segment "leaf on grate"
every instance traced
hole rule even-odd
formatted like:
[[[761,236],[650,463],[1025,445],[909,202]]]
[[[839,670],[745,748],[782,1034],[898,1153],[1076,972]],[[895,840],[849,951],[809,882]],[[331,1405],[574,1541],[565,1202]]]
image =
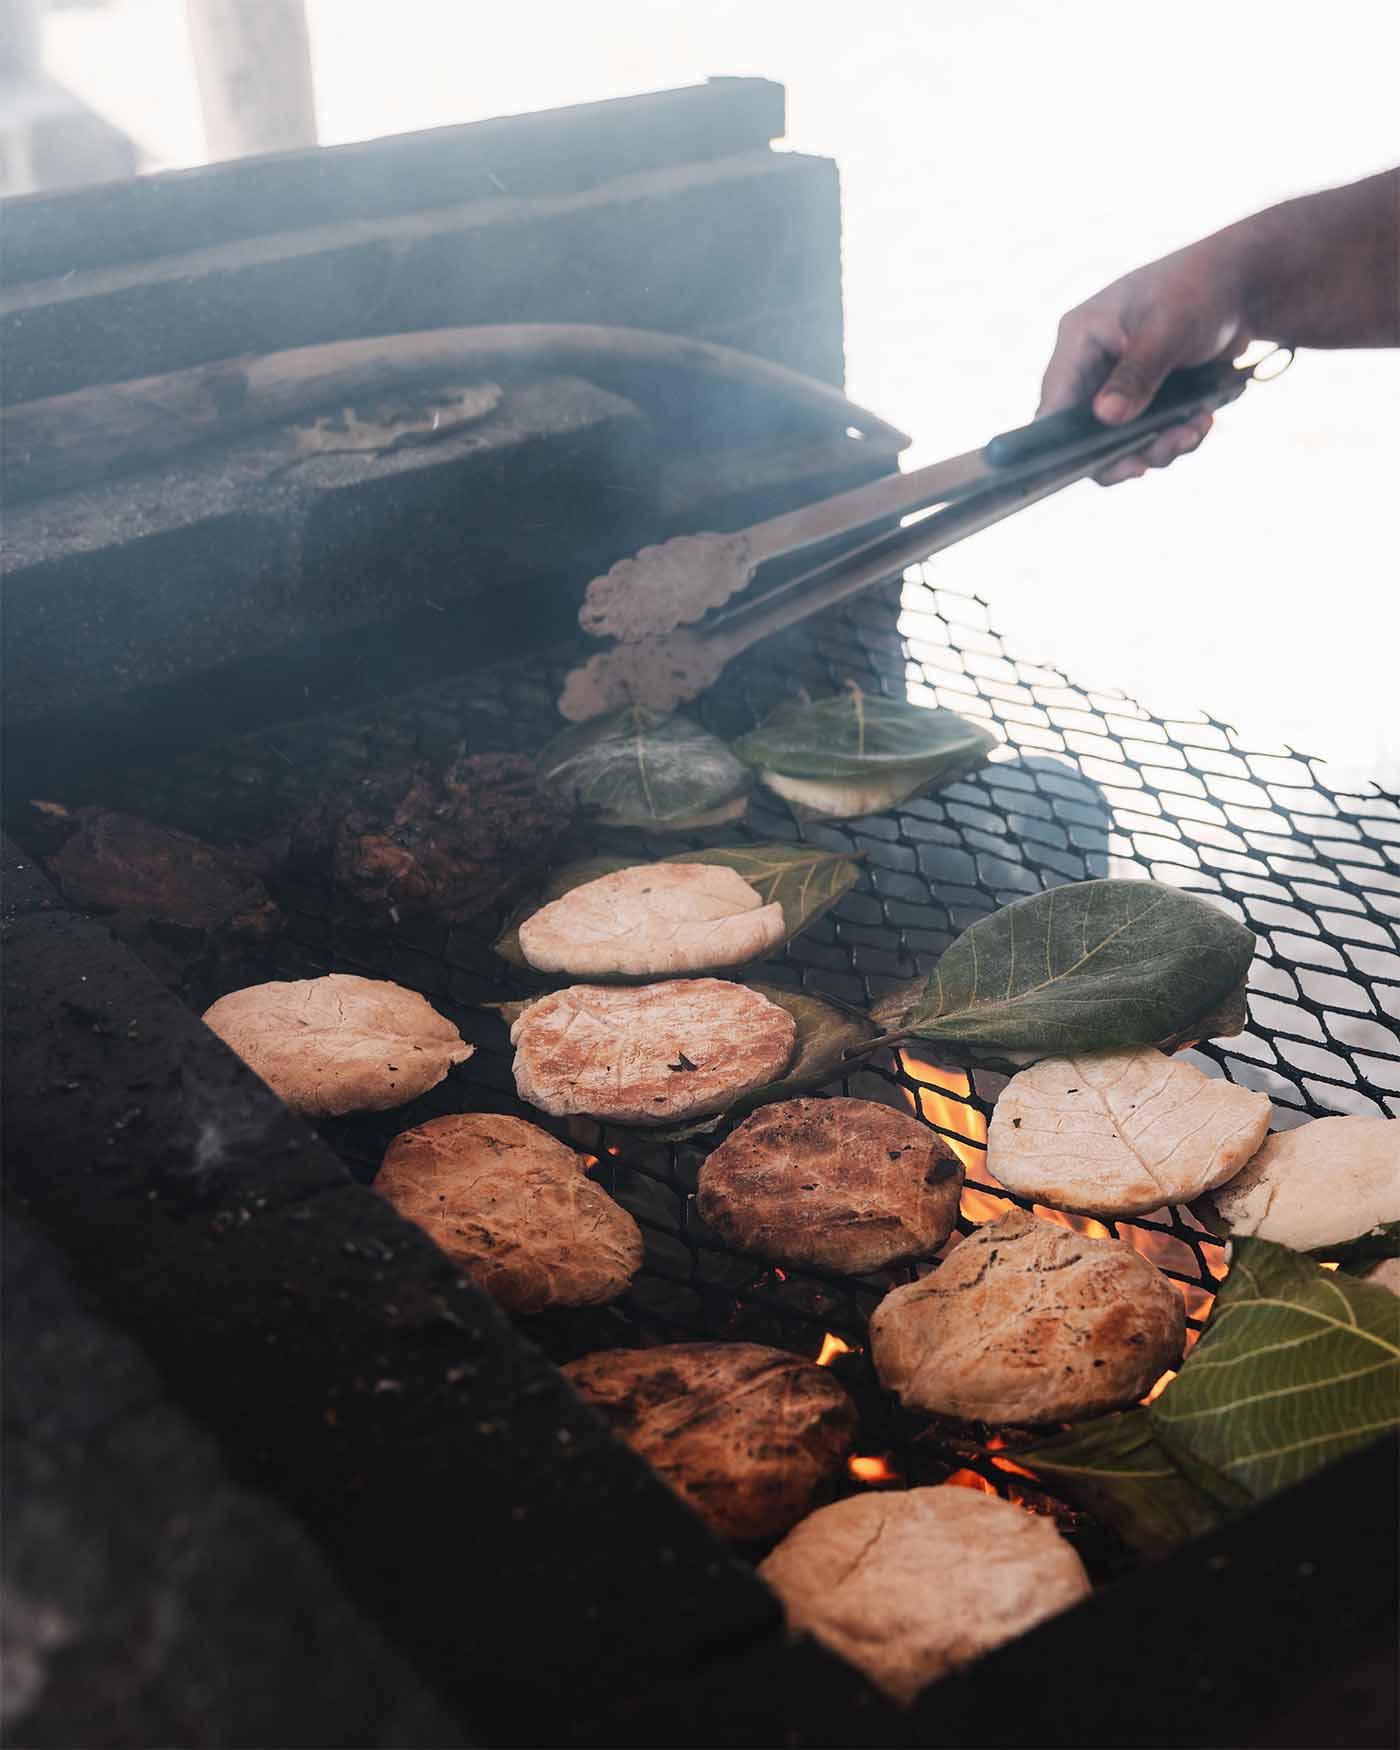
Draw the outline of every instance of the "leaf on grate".
[[[1213,1530],[1228,1515],[1209,1494],[1184,1477],[1153,1433],[1147,1410],[1140,1408],[1100,1418],[1015,1453],[1015,1461],[1031,1470],[1047,1484],[1113,1527],[1126,1542],[1143,1554],[1158,1554],[1189,1538]]]
[[[1202,899],[1154,881],[1106,879],[1062,886],[1018,901],[974,923],[953,942],[928,978],[894,992],[874,1012],[888,1030],[975,1051],[1062,1054],[1178,1040],[1230,1016],[1230,999],[1247,974],[1256,941],[1251,931]]]
[[[536,760],[541,784],[594,814],[596,825],[683,831],[735,819],[744,814],[753,774],[721,741],[684,716],[668,716],[641,706],[627,706],[562,733],[543,749]]]
[[[955,780],[981,765],[998,742],[994,735],[948,710],[927,708],[900,700],[867,695],[850,683],[843,694],[811,702],[792,701],[782,704],[762,725],[733,744],[736,753],[756,769],[761,782],[786,800],[797,818],[855,818],[886,811],[925,790]]]
[[[797,1023],[797,1049],[794,1057],[781,1079],[756,1089],[712,1115],[704,1115],[672,1130],[648,1130],[648,1135],[672,1141],[709,1133],[726,1120],[739,1117],[768,1104],[811,1092],[840,1077],[849,1067],[845,1059],[875,1038],[876,1028],[859,1016],[809,992],[798,992],[752,982],[748,987],[788,1011]]]
[[[661,861],[718,865],[730,868],[756,890],[765,905],[776,903],[782,906],[784,934],[762,957],[775,952],[834,905],[857,881],[860,869],[855,858],[806,846],[774,842],[740,847],[724,847],[676,854]],[[645,859],[595,858],[556,870],[542,895],[519,912],[494,946],[497,953],[518,967],[531,969],[519,942],[519,925],[541,906],[605,874],[644,863]],[[626,975],[590,974],[590,982],[633,982]],[[736,969],[730,964],[688,970],[686,977]]]
[[[1195,1467],[1259,1500],[1400,1423],[1400,1299],[1381,1287],[1321,1268],[1309,1258],[1267,1241],[1246,1237],[1234,1243],[1229,1273],[1217,1297],[1207,1328],[1185,1366],[1148,1411],[1155,1435],[1180,1468]]]

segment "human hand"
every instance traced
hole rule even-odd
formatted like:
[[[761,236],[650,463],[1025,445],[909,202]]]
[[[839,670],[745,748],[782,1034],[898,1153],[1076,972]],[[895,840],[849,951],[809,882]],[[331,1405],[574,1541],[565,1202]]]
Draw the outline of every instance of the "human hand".
[[[1043,378],[1039,416],[1093,399],[1093,413],[1108,425],[1122,424],[1142,413],[1172,369],[1238,356],[1249,342],[1240,276],[1210,238],[1123,277],[1061,318],[1056,345]],[[1140,476],[1197,448],[1212,427],[1212,414],[1204,412],[1151,438],[1141,452],[1111,465],[1095,477],[1104,486]]]

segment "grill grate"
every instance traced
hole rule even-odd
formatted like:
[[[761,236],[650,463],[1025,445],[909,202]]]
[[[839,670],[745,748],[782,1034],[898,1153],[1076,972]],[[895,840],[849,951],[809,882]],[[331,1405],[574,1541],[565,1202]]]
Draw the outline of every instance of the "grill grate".
[[[697,711],[719,735],[737,735],[800,688],[822,694],[846,683],[949,707],[993,726],[1004,743],[981,773],[875,820],[800,827],[766,793],[757,794],[746,824],[692,837],[692,845],[749,837],[800,839],[864,857],[859,886],[759,975],[864,1007],[895,983],[929,971],[956,933],[997,906],[1054,884],[1107,875],[1150,876],[1211,897],[1259,933],[1246,1033],[1187,1054],[1202,1067],[1271,1096],[1280,1127],[1333,1112],[1400,1117],[1400,808],[1394,796],[1334,792],[1314,759],[1251,751],[1228,725],[1207,716],[1159,720],[1120,694],[1082,690],[1058,671],[1010,656],[978,600],[946,593],[916,574],[798,628],[741,660]],[[906,1480],[938,1480],[966,1468],[1035,1499],[1034,1486],[999,1469],[958,1430],[906,1421],[879,1391],[861,1352],[867,1315],[908,1268],[853,1279],[770,1267],[729,1250],[699,1222],[690,1197],[710,1139],[675,1145],[576,1119],[562,1128],[599,1162],[597,1175],[644,1226],[645,1271],[617,1307],[534,1320],[541,1343],[559,1360],[602,1346],[725,1336],[768,1342],[815,1356],[829,1331],[851,1347],[835,1364],[862,1408],[862,1448]],[[463,741],[470,751],[535,750],[554,731],[558,668],[536,658],[420,689],[367,712],[303,722],[177,759],[158,771],[107,773],[93,796],[217,839],[252,839],[286,826],[330,783],[409,759],[444,760]],[[305,878],[280,891],[291,920],[265,975],[304,978],[333,968],[395,979],[428,995],[479,1047],[471,1063],[410,1109],[327,1122],[323,1131],[366,1181],[398,1129],[470,1103],[539,1118],[515,1099],[504,1027],[480,1006],[524,994],[530,983],[490,951],[497,919],[447,929],[424,923],[370,928],[339,919],[327,889]],[[962,1231],[1020,1200],[987,1179],[980,1140],[1003,1077],[946,1070],[888,1054],[849,1077],[843,1091],[911,1108],[953,1142],[969,1166]],[[1183,1208],[1128,1221],[1070,1224],[1130,1241],[1181,1286],[1193,1331],[1207,1314],[1223,1251]],[[686,841],[610,833],[607,848],[650,856],[683,850]],[[1059,1511],[1100,1570],[1123,1558],[1076,1516]],[[598,839],[579,834],[560,857],[598,851]]]

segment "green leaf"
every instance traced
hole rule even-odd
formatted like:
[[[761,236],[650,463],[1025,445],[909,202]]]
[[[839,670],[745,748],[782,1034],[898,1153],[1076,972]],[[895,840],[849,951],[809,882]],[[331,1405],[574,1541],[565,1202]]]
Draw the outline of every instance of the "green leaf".
[[[647,1134],[667,1140],[680,1140],[714,1130],[724,1120],[741,1116],[767,1104],[796,1097],[820,1088],[846,1074],[852,1068],[847,1058],[875,1038],[877,1029],[865,1019],[820,996],[752,982],[746,986],[788,1011],[797,1023],[797,1043],[795,1056],[780,1079],[753,1091],[714,1112],[690,1119],[683,1127],[668,1131],[648,1130]]]
[[[965,1048],[1059,1054],[1167,1042],[1218,1022],[1223,1007],[1246,976],[1256,942],[1252,932],[1204,900],[1152,881],[1105,879],[1061,886],[1016,902],[976,922],[953,942],[929,977],[895,992],[876,1008],[876,1018],[890,1030]]]
[[[660,861],[714,864],[733,869],[760,894],[764,904],[779,903],[783,911],[784,935],[764,959],[827,911],[854,885],[860,873],[857,858],[786,843],[778,842],[677,853]],[[541,895],[519,911],[494,946],[496,952],[519,967],[530,969],[519,943],[519,925],[543,905],[604,874],[645,863],[646,859],[594,858],[558,869]],[[718,965],[689,971],[683,976],[703,976],[736,968]],[[637,982],[624,977],[589,975],[592,982]]]
[[[561,733],[536,756],[540,783],[596,815],[597,824],[620,827],[634,826],[658,830],[683,830],[736,818],[743,814],[753,775],[722,742],[685,716],[666,716],[641,706],[629,706]]]
[[[923,790],[955,780],[981,765],[997,742],[994,735],[951,712],[866,694],[852,684],[841,694],[821,700],[783,703],[761,726],[733,744],[735,753],[758,770],[761,782],[788,801],[797,817],[849,818],[886,811]]]
[[[1211,1531],[1228,1516],[1225,1508],[1184,1476],[1155,1436],[1147,1410],[1141,1408],[1102,1417],[1013,1454],[1015,1462],[1031,1470],[1047,1484],[1116,1529],[1126,1542],[1143,1554],[1158,1554],[1189,1538]]]
[[[1153,1433],[1180,1469],[1208,1475],[1259,1500],[1400,1424],[1400,1299],[1383,1288],[1322,1268],[1304,1255],[1250,1236],[1234,1241],[1230,1268],[1201,1339],[1175,1379],[1148,1410]]]

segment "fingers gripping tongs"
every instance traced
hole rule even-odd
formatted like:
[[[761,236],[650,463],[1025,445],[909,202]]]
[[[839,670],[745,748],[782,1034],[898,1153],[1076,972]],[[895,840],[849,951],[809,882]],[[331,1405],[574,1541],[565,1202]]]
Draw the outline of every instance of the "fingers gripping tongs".
[[[699,694],[741,650],[821,609],[863,590],[1142,448],[1152,436],[1201,412],[1217,410],[1240,396],[1257,369],[1218,362],[1172,373],[1145,413],[1125,425],[1105,426],[1086,405],[1053,414],[991,439],[983,448],[818,501],[733,534],[684,535],[620,562],[589,586],[579,621],[592,635],[620,640],[569,676],[560,709],[576,721],[631,701],[666,710]],[[810,568],[726,608],[765,568],[800,561],[804,554],[816,561]],[[947,507],[905,528],[896,520],[939,505]]]

